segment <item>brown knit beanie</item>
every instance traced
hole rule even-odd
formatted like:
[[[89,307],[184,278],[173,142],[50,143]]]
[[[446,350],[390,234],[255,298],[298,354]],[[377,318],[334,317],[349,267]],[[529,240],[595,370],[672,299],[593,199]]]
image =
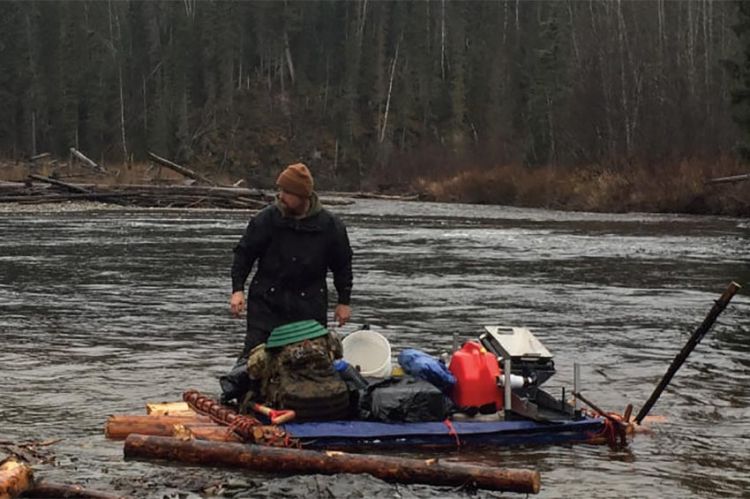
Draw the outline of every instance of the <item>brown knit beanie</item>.
[[[276,183],[277,186],[290,193],[303,197],[309,197],[312,195],[314,183],[312,176],[307,166],[301,163],[297,163],[288,166],[279,176]]]

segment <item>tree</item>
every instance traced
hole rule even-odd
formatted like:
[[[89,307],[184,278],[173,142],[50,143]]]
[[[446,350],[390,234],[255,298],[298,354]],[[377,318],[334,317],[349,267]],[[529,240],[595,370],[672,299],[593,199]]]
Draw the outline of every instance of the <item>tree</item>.
[[[725,65],[730,71],[735,82],[735,86],[731,93],[731,101],[733,109],[733,119],[743,132],[736,150],[744,161],[750,161],[750,4],[740,1],[737,5],[737,21],[732,28],[740,43],[741,53],[736,61],[729,60],[725,61]]]

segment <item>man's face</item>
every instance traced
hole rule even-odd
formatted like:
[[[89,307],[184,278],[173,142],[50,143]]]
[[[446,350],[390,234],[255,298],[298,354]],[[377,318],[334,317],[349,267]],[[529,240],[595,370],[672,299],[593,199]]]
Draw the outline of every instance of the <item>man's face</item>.
[[[283,189],[279,189],[279,200],[289,214],[294,215],[303,215],[306,208],[306,198],[297,195],[286,191]]]

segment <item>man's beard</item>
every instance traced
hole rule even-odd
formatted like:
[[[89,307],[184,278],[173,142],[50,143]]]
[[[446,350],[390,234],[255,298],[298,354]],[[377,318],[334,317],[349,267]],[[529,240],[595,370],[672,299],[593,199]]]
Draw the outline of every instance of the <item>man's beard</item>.
[[[284,208],[284,210],[288,215],[293,216],[300,216],[305,214],[306,208],[307,203],[303,203],[295,209],[293,209],[288,205],[282,201],[281,203]]]

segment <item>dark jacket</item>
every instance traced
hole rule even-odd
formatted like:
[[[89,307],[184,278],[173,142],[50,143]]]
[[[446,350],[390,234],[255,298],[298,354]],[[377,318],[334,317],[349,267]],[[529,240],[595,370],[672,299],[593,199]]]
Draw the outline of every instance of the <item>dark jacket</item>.
[[[327,271],[331,269],[339,303],[349,305],[352,286],[352,252],[344,224],[334,215],[321,207],[315,195],[312,208],[306,217],[298,219],[284,216],[279,206],[275,204],[265,208],[250,220],[245,233],[234,250],[234,259],[231,272],[233,292],[243,290],[244,284],[256,260],[258,264],[257,270],[250,283],[247,298],[247,314],[248,336],[246,340],[246,349],[265,341],[273,328],[286,323],[300,320],[313,319],[326,326],[328,294],[326,280]]]

